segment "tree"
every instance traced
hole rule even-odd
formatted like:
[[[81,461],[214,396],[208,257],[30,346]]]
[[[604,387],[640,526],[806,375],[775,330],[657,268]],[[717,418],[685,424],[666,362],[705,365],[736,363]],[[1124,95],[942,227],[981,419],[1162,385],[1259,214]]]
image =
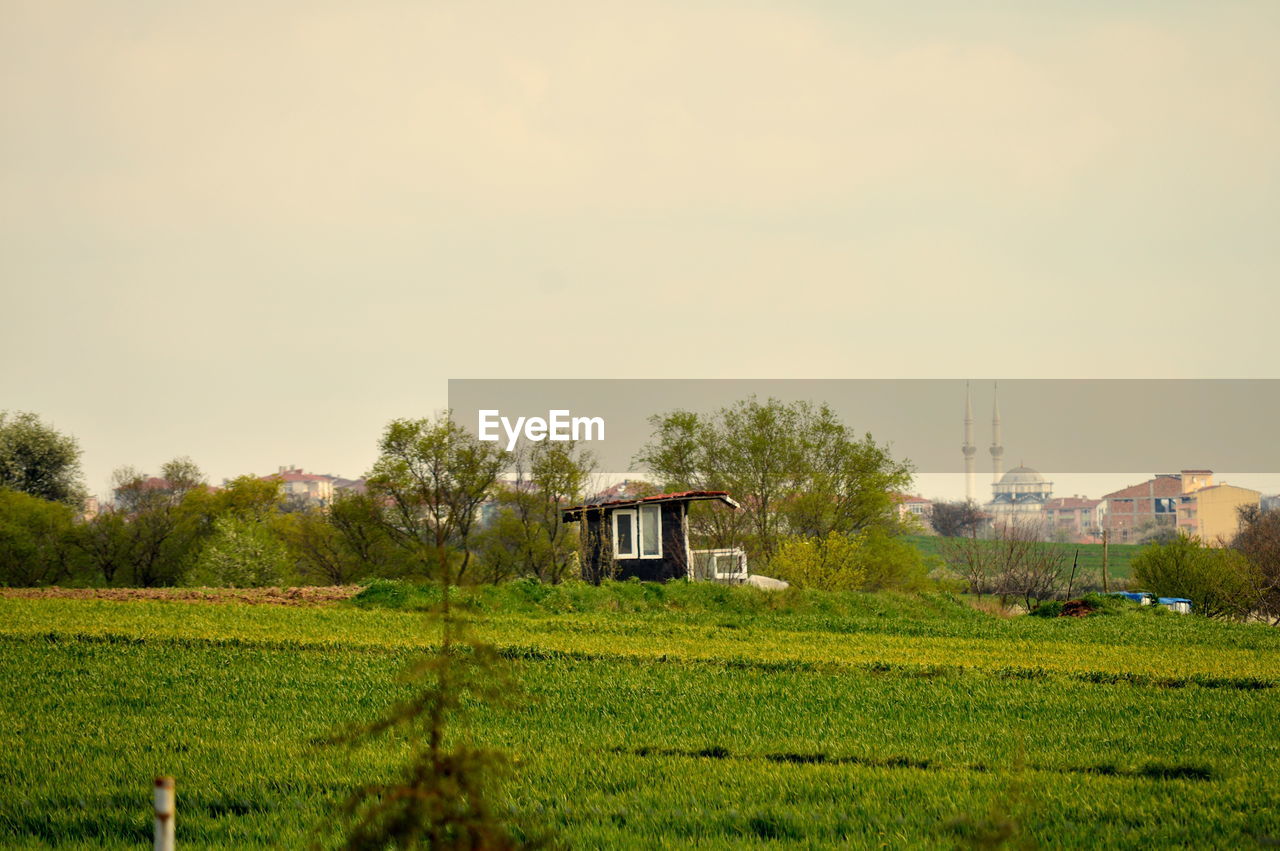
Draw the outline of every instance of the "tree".
[[[972,530],[969,535],[947,538],[942,543],[942,555],[947,563],[966,583],[969,591],[980,596],[987,593],[1008,597],[1020,597],[1029,611],[1037,602],[1054,597],[1059,593],[1066,568],[1066,550],[1044,540],[1038,523],[1013,522],[997,524],[990,539],[979,539]]]
[[[1280,625],[1280,509],[1262,510],[1258,505],[1246,505],[1239,508],[1240,528],[1232,542],[1232,548],[1242,553],[1251,566],[1249,576],[1258,613],[1267,618],[1274,624]]]
[[[997,525],[990,552],[994,560],[994,572],[997,594],[1022,598],[1028,612],[1039,602],[1057,596],[1066,570],[1066,550],[1045,540],[1041,524],[1025,522],[1011,522]]]
[[[988,552],[990,542],[978,538],[975,530],[970,530],[969,534],[952,537],[944,537],[940,544],[941,555],[946,563],[965,584],[968,592],[981,596],[994,591],[994,561]]]
[[[34,413],[12,413],[0,411],[0,486],[43,499],[60,502],[79,508],[85,496],[81,480],[80,451],[75,438],[60,433],[43,423]]]
[[[0,489],[0,585],[16,587],[54,584],[72,576],[74,565],[72,541],[74,510],[67,505],[11,490]]]
[[[325,511],[314,506],[301,511],[286,512],[276,519],[275,528],[288,547],[302,576],[309,580],[336,585],[347,584],[371,577],[396,578],[412,574],[417,563],[390,537],[382,516],[383,507],[368,494],[339,492]]]
[[[706,417],[680,410],[652,417],[653,436],[636,458],[665,488],[675,490],[726,490],[744,507],[740,523],[745,522],[745,540],[755,560],[770,560],[782,535],[797,535],[824,538],[831,532],[855,533],[870,526],[897,527],[892,493],[905,489],[911,481],[911,466],[893,460],[886,447],[876,444],[869,433],[860,438],[825,405],[806,402],[784,403],[774,398],[761,403],[753,396]]]
[[[488,580],[496,582],[519,574],[545,582],[558,583],[567,577],[576,564],[578,542],[575,524],[565,524],[560,511],[570,504],[580,502],[594,467],[594,457],[572,441],[554,443],[544,442],[523,442],[513,455],[514,481],[499,487],[495,497],[496,513],[478,537],[478,547]]]
[[[369,479],[370,491],[393,504],[389,522],[398,540],[419,557],[434,561],[440,601],[432,615],[439,634],[436,648],[405,674],[414,692],[375,721],[340,732],[330,740],[354,746],[390,732],[407,739],[408,758],[393,781],[355,788],[341,810],[347,848],[505,849],[535,845],[521,837],[519,826],[507,822],[490,803],[498,781],[510,764],[502,753],[461,742],[456,730],[478,703],[498,704],[511,700],[517,687],[494,648],[475,639],[451,603],[452,587],[459,582],[467,561],[449,558],[449,545],[466,549],[471,518],[506,463],[506,453],[473,438],[445,416],[434,422],[401,420],[389,424],[382,441],[382,452]]]
[[[435,420],[396,420],[388,425],[380,442],[380,454],[367,480],[370,494],[388,506],[381,516],[393,539],[411,553],[431,576],[453,575],[461,582],[465,575],[471,558],[470,539],[478,508],[487,498],[508,461],[508,454],[492,442],[482,442],[452,421],[447,412]],[[450,571],[450,561],[456,555],[461,559],[457,571]]]
[[[228,513],[215,519],[212,534],[201,546],[192,568],[185,578],[189,585],[223,587],[258,587],[279,585],[290,572],[290,561],[286,547],[264,519]]]
[[[189,567],[201,535],[211,532],[207,509],[207,495],[202,474],[189,458],[177,458],[162,465],[160,477],[150,477],[131,467],[120,468],[112,475],[117,508],[124,516],[123,530],[132,585],[145,587],[178,584]]]
[[[1170,542],[1150,544],[1132,559],[1131,566],[1133,579],[1139,586],[1160,596],[1183,597],[1192,600],[1193,612],[1213,618],[1239,618],[1249,615],[1256,603],[1248,559],[1238,550],[1210,547],[1197,537],[1182,534]]]
[[[962,501],[935,501],[931,508],[929,524],[940,537],[952,538],[975,535],[987,518],[976,503],[971,500]]]
[[[122,575],[132,563],[133,543],[125,514],[108,506],[91,519],[77,526],[74,533],[73,542],[83,554],[89,570],[106,585],[112,585],[118,575]]]

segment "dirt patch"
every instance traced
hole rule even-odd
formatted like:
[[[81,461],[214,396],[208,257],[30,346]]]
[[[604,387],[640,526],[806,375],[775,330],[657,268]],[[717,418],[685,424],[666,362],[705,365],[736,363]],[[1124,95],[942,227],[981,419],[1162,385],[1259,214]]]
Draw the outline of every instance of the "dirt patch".
[[[116,601],[157,601],[191,603],[239,603],[294,606],[312,606],[329,604],[349,599],[359,593],[361,586],[309,586],[288,588],[65,588],[55,587],[45,588],[0,588],[0,597],[36,599],[45,598],[88,599]]]
[[[1084,617],[1093,613],[1095,608],[1083,600],[1070,600],[1063,603],[1062,609],[1060,613],[1061,617]]]

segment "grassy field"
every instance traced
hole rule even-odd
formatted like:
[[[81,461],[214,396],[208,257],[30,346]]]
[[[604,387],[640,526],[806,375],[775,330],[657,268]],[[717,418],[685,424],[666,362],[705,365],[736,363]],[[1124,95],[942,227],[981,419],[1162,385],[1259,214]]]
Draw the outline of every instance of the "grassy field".
[[[703,585],[544,588],[523,583],[479,592],[468,603],[482,634],[502,649],[526,693],[514,708],[479,711],[475,737],[506,750],[517,762],[503,805],[574,847],[965,846],[1006,840],[1013,846],[1148,847],[1154,844],[1251,845],[1280,836],[1277,724],[1280,720],[1280,631],[1135,610],[1084,619],[996,618],[949,598],[760,592]],[[394,674],[431,642],[420,612],[428,597],[386,584],[351,602],[298,607],[220,603],[0,598],[0,847],[135,847],[149,838],[148,791],[154,773],[178,777],[180,847],[296,846],[327,837],[334,805],[352,785],[384,776],[403,755],[396,744],[349,751],[309,743],[346,720],[370,719],[403,691]]]
[[[1082,581],[1101,587],[1102,544],[1061,544],[1052,545],[1062,549],[1066,556],[1068,569],[1078,550],[1079,554],[1077,586]],[[1113,544],[1108,545],[1108,575],[1110,580],[1125,579],[1129,577],[1132,558],[1143,548],[1140,544]],[[934,535],[912,535],[905,538],[927,556],[940,556],[944,539]]]

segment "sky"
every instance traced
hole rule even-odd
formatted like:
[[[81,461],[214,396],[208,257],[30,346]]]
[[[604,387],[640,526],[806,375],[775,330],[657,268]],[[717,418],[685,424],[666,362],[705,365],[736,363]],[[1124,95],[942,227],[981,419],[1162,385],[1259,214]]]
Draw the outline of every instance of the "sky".
[[[0,2],[0,409],[34,411],[81,442],[88,489],[104,494],[112,469],[128,464],[152,472],[172,456],[191,456],[213,480],[290,465],[354,477],[371,466],[381,430],[391,418],[428,416],[445,405],[448,378],[932,378],[1277,377],[1274,320],[1280,309],[1280,50],[1280,5],[1273,2],[682,2],[510,4],[482,2],[77,2]]]

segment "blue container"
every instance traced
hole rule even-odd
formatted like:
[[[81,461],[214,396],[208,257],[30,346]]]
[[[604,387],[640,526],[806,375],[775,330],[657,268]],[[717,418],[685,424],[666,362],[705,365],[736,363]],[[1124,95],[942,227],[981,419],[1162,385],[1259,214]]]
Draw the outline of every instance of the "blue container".
[[[1190,613],[1192,609],[1192,600],[1185,598],[1162,597],[1157,600],[1158,604],[1162,605],[1177,613],[1184,614]]]

